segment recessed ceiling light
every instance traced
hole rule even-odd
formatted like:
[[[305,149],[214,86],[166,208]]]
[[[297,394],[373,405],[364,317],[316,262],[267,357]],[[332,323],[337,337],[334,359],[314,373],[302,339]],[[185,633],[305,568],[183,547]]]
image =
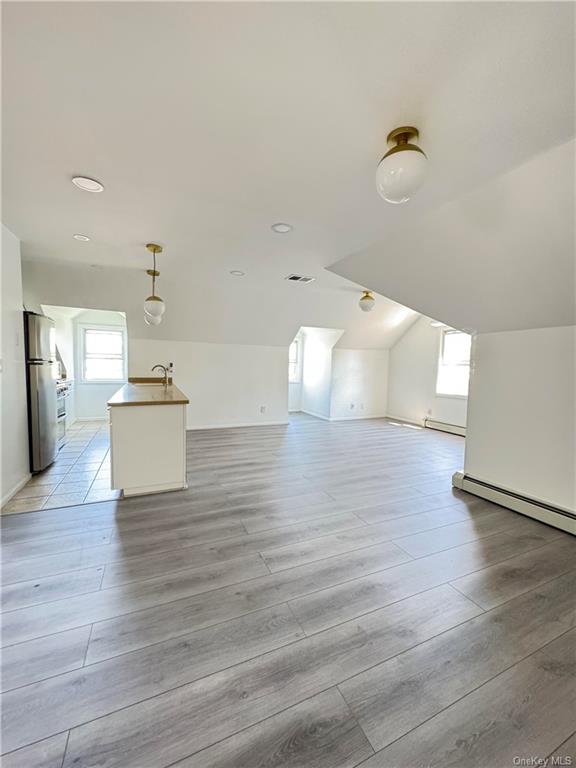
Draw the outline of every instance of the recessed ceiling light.
[[[82,242],[86,242],[90,241],[91,238],[85,235],[81,234],[74,234],[73,237],[75,239]]]
[[[230,274],[233,276],[242,277],[240,276],[245,276],[245,272],[238,270],[230,270]]]
[[[77,176],[72,178],[72,183],[80,189],[84,191],[96,193],[104,191],[104,186],[96,180],[88,177]]]
[[[271,227],[274,232],[284,234],[289,232],[293,229],[292,225],[287,223],[279,222],[272,225]]]

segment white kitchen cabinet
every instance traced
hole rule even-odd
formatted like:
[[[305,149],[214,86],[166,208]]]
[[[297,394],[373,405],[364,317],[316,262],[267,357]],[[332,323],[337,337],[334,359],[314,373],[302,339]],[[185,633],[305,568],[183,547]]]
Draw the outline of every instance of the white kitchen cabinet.
[[[152,385],[142,386],[127,384],[109,402],[111,450],[111,485],[113,489],[122,489],[124,497],[186,488],[186,402],[175,402],[174,389],[185,400],[181,393],[173,387],[168,387],[167,396],[172,389],[172,398],[150,401],[151,393]],[[164,389],[158,384],[158,390]]]

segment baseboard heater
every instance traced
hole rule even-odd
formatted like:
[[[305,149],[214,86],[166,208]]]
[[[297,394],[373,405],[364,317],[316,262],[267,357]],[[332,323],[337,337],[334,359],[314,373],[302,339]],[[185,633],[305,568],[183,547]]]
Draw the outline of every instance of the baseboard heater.
[[[460,471],[453,474],[452,482],[453,486],[462,490],[490,501],[570,533],[576,536],[576,515],[572,512],[554,506],[490,484],[476,479]]]
[[[456,425],[435,420],[426,418],[424,421],[424,427],[453,434],[459,435],[465,437],[466,433],[466,428],[462,426]]]

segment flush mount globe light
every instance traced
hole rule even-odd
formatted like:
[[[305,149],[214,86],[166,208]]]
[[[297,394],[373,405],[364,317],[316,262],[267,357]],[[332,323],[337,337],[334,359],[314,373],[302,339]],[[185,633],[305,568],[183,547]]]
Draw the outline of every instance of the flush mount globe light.
[[[364,312],[370,312],[374,307],[376,302],[373,295],[371,291],[364,291],[362,296],[359,301],[359,305],[360,309]]]
[[[145,246],[153,255],[153,269],[146,270],[147,274],[152,278],[152,294],[148,296],[144,303],[144,310],[145,320],[148,325],[159,325],[165,310],[165,305],[163,300],[155,294],[155,280],[160,274],[156,267],[156,255],[164,250],[160,245],[153,243],[149,243]]]
[[[398,128],[390,132],[387,138],[388,143],[395,142],[396,146],[389,149],[378,165],[376,173],[376,184],[378,192],[383,199],[394,204],[401,204],[407,202],[419,189],[424,179],[427,168],[427,158],[422,149],[409,141],[418,138],[419,133],[416,128],[407,126]]]
[[[88,177],[80,176],[76,176],[72,178],[72,183],[81,190],[94,193],[98,193],[104,191],[104,186],[100,182],[95,179]]]
[[[74,234],[72,237],[78,241],[85,242],[89,242],[91,238],[89,236],[81,234]]]

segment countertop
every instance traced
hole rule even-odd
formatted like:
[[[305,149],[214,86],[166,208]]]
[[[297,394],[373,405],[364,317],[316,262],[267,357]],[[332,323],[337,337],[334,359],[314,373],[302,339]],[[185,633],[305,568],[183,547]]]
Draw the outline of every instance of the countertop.
[[[155,384],[142,384],[129,382],[123,386],[108,400],[107,405],[111,407],[126,406],[153,405],[184,405],[189,403],[189,400],[175,385],[171,384],[165,389],[161,383]]]

